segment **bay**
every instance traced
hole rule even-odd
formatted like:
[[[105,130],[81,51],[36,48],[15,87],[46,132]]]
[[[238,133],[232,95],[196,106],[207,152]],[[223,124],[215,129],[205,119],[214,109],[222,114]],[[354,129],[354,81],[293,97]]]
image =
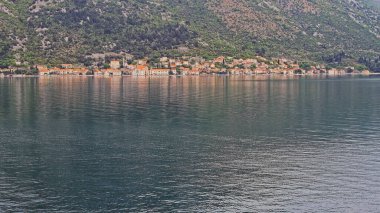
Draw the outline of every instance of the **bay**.
[[[196,77],[115,77],[111,78],[77,77],[0,78],[0,212],[209,212],[378,212],[380,208],[380,77],[346,77],[250,76],[200,76]]]

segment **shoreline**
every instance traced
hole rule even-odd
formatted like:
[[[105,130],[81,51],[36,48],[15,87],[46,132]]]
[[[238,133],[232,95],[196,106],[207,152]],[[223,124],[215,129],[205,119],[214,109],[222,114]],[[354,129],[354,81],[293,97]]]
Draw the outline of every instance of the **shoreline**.
[[[189,75],[116,75],[112,76],[112,75],[108,76],[96,75],[0,75],[0,78],[38,78],[43,77],[41,78],[52,77],[80,77],[82,78],[87,77],[108,78],[131,77],[139,78],[156,77],[252,77],[261,76],[259,77],[267,76],[265,77],[275,76],[292,77],[290,76],[309,77],[316,77],[320,76],[329,77],[352,76],[380,76],[380,73],[367,73],[369,74],[356,73],[334,74],[336,75],[328,74],[278,74],[275,73],[271,74],[250,74],[252,75],[245,74],[241,75],[227,74],[211,74]]]

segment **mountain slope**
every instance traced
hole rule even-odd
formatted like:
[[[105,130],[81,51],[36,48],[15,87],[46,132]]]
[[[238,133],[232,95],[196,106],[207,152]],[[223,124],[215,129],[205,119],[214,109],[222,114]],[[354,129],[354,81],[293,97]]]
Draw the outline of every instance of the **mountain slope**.
[[[368,6],[378,9],[380,9],[380,0],[366,0],[365,3],[367,3]]]
[[[324,61],[328,63],[344,63],[344,60],[354,61],[360,57],[376,57],[380,55],[380,16],[378,11],[367,5],[364,1],[352,0],[343,1],[339,0],[175,0],[168,1],[160,0],[50,0],[22,0],[18,1],[2,0],[0,4],[0,58],[23,62],[36,63],[86,62],[85,56],[95,53],[124,51],[139,57],[147,56],[156,57],[160,55],[195,54],[211,57],[221,54],[241,57],[262,54],[269,56],[284,56],[301,60]]]

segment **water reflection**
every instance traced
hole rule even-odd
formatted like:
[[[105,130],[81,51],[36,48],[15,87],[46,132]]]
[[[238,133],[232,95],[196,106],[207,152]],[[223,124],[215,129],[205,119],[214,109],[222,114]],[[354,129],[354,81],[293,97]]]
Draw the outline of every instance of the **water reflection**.
[[[379,79],[359,78],[330,79],[326,77],[270,76],[245,76],[241,77],[201,76],[197,77],[153,77],[149,78],[121,77],[112,78],[80,77],[4,78],[0,82],[0,211],[107,211],[259,211],[332,211],[375,212],[379,208],[380,188],[377,177],[380,173],[380,162],[377,158],[380,153],[378,126],[380,122]]]

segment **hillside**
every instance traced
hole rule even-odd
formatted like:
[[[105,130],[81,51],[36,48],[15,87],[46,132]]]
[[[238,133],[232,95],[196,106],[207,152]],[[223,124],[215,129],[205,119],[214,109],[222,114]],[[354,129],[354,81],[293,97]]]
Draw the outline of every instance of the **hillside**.
[[[368,0],[364,3],[367,3],[368,6],[376,9],[380,9],[380,0]]]
[[[353,0],[342,1],[338,0],[203,0],[110,0],[106,1],[96,0],[1,0],[0,5],[0,63],[7,64],[17,62],[33,64],[37,63],[88,62],[90,56],[97,53],[114,52],[126,52],[138,58],[146,56],[155,57],[162,55],[196,54],[206,57],[213,57],[217,55],[227,55],[239,57],[251,56],[256,54],[270,56],[284,56],[299,60],[309,60],[335,64],[357,62],[360,57],[362,62],[377,60],[380,54],[380,15],[373,5],[378,0],[371,0],[372,6],[367,1]]]

